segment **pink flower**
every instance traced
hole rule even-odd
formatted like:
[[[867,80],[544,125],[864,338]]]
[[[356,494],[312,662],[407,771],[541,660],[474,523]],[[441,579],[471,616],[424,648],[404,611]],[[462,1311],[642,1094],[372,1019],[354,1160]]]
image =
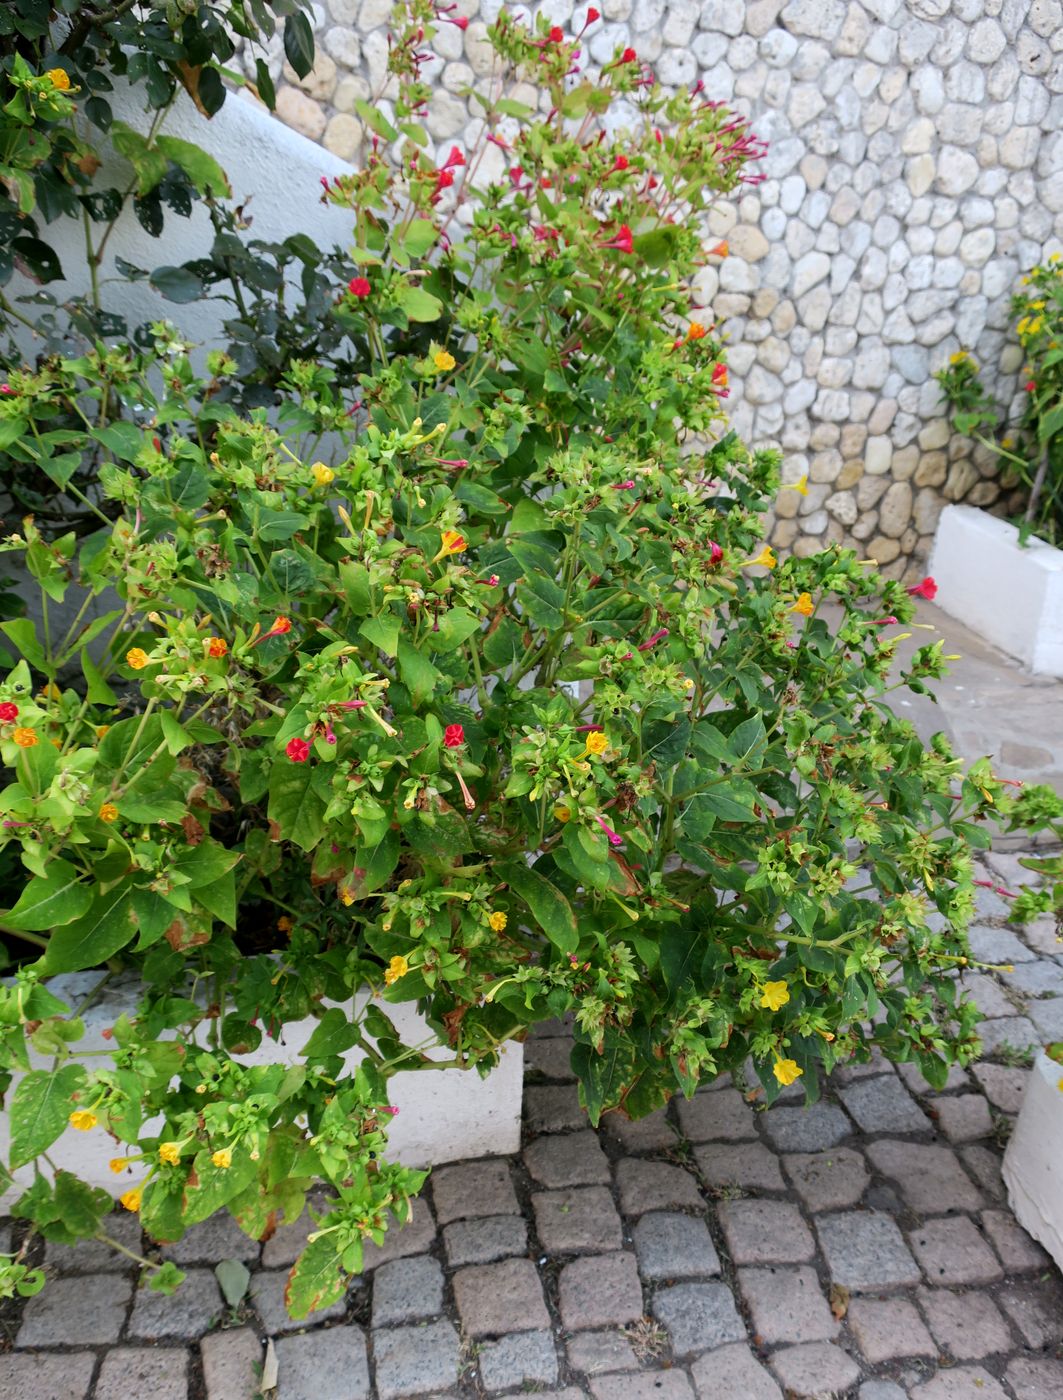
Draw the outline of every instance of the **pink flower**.
[[[369,296],[372,290],[371,284],[368,279],[362,276],[358,276],[351,279],[348,285],[348,290],[351,295],[359,299],[363,299]]]
[[[669,629],[665,628],[661,628],[656,632],[646,641],[638,646],[638,651],[645,651],[653,648],[657,643],[665,638],[669,635]]]
[[[463,746],[465,742],[464,730],[462,724],[451,724],[446,727],[444,735],[444,746],[451,748],[455,748]]]
[[[636,488],[636,481],[628,479],[620,483],[615,484],[614,489],[621,490],[628,490]]]
[[[629,160],[624,154],[618,154],[611,169],[614,171],[626,171],[629,167]]]
[[[297,763],[306,762],[310,754],[310,745],[305,739],[298,737],[293,737],[288,743],[285,750],[286,754],[291,761]]]
[[[710,542],[710,563],[715,566],[722,562],[724,555],[723,548],[715,542]]]
[[[602,244],[602,248],[615,249],[626,254],[633,254],[633,237],[631,229],[628,225],[622,224],[613,239]]]
[[[348,710],[360,709],[365,707],[367,702],[360,699],[353,699],[340,703],[340,708]]]
[[[889,616],[875,620],[871,625],[878,626],[883,626],[898,624],[898,618],[891,615]]]
[[[615,847],[622,844],[622,838],[606,823],[602,817],[596,815],[595,819],[607,836],[610,844]]]
[[[442,168],[447,169],[464,166],[466,163],[465,158],[460,148],[454,145],[451,149],[447,159]]]
[[[919,584],[908,588],[908,592],[911,596],[923,598],[929,601],[933,601],[936,596],[938,589],[936,582],[933,577],[927,576]]]

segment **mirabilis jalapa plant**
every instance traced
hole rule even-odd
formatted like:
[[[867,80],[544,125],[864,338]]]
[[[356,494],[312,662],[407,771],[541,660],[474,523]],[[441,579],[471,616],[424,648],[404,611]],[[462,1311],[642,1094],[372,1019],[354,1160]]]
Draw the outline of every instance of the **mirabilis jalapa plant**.
[[[148,421],[108,437],[99,500],[119,516],[82,544],[43,541],[30,521],[6,547],[21,551],[49,601],[116,588],[122,608],[65,633],[19,620],[3,627],[21,657],[0,685],[3,841],[21,853],[26,888],[0,923],[42,947],[0,994],[3,1051],[10,1071],[28,1070],[28,1046],[55,1058],[22,1079],[13,1096],[11,1167],[41,1167],[16,1210],[52,1239],[97,1232],[108,1197],[47,1166],[46,1152],[65,1127],[112,1134],[126,1204],[160,1242],[225,1208],[256,1238],[297,1215],[315,1181],[331,1191],[287,1290],[295,1317],[336,1300],[391,1216],[403,1219],[423,1175],[385,1160],[391,1073],[433,1065],[395,1032],[386,1005],[416,1001],[458,1065],[489,1070],[505,1044],[542,1019],[573,1011],[580,1093],[593,1122],[609,1109],[638,1116],[751,1059],[767,1101],[798,1080],[810,1098],[831,1066],[881,1051],[917,1063],[933,1084],[976,1052],[975,1011],[957,996],[973,893],[970,848],[1009,798],[985,761],[964,770],[941,738],[928,749],[882,702],[912,597],[843,550],[781,561],[762,542],[760,518],[780,484],[777,455],[747,450],[725,426],[725,347],[697,293],[699,269],[727,252],[704,234],[707,207],[738,189],[760,149],[743,122],[696,91],[668,97],[630,49],[591,80],[580,71],[579,39],[501,16],[490,35],[500,58],[479,148],[431,154],[419,122],[432,26],[461,21],[413,0],[393,41],[394,113],[363,112],[375,135],[364,169],[325,184],[324,199],[351,210],[357,271],[334,311],[366,358],[356,398],[336,392],[328,367],[294,364],[277,428],[262,413],[241,420],[216,392],[232,366],[215,354],[203,382],[173,334],[157,326],[155,357],[120,347],[9,374],[0,410],[40,444],[57,403],[91,406],[100,381],[148,409]],[[79,1056],[80,1020],[43,985],[48,974],[94,967],[137,969],[146,989],[137,1013],[117,1021],[107,1055]],[[247,1064],[242,1057],[310,1014],[320,1022],[297,1064]],[[939,641],[918,649],[902,681],[919,691],[944,665]],[[538,118],[511,95],[508,78],[548,90],[552,110]],[[341,445],[327,463],[309,446],[324,432]],[[180,1272],[166,1264],[151,1283],[172,1288]]]

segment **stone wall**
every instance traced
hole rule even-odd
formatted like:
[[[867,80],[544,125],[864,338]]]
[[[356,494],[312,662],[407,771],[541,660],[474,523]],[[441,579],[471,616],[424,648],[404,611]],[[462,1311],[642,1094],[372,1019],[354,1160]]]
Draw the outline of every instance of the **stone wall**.
[[[603,18],[588,30],[583,47],[593,69],[630,43],[667,85],[704,81],[709,96],[732,103],[770,143],[764,183],[714,213],[714,231],[729,241],[731,255],[702,282],[718,316],[729,324],[734,426],[752,443],[777,443],[785,450],[787,481],[808,474],[808,495],[783,491],[772,526],[773,543],[802,553],[829,539],[849,543],[896,575],[919,569],[944,500],[1003,507],[992,460],[949,434],[931,374],[960,346],[972,350],[1005,403],[1015,394],[1022,353],[1008,335],[1008,304],[1021,272],[1063,245],[1063,4],[1056,0],[751,0],[595,0]],[[301,82],[273,48],[280,118],[342,157],[357,161],[363,136],[354,101],[386,94],[388,0],[328,0],[313,7],[320,52],[313,74]],[[484,29],[502,7],[496,0],[457,0],[468,29],[442,24],[436,41],[438,89],[428,129],[443,151],[481,130],[461,90],[488,86],[493,64]],[[542,6],[554,23],[582,28],[587,4],[548,0]]]

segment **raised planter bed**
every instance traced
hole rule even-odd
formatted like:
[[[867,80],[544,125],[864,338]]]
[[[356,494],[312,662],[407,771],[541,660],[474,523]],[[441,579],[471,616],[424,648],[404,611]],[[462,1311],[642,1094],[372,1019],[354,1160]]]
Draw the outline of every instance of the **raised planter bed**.
[[[1010,1204],[1020,1224],[1046,1249],[1059,1267],[1063,1269],[1063,1087],[1063,1067],[1042,1051],[1038,1056],[1029,1079],[1022,1107],[1005,1154],[1002,1170]]]
[[[476,1071],[455,1069],[399,1072],[391,1080],[391,1103],[399,1109],[389,1132],[391,1153],[406,1165],[423,1167],[466,1158],[515,1152],[520,1145],[523,1067],[523,1045],[507,1043],[498,1067],[483,1079]],[[107,1165],[118,1151],[112,1138],[99,1127],[86,1133],[68,1129],[48,1153],[57,1166],[76,1172],[81,1178],[118,1196],[131,1185],[130,1175],[115,1176]],[[81,1051],[106,1048],[103,1032],[124,1012],[134,1014],[139,988],[135,979],[121,979],[84,1011],[86,1034],[73,1048]],[[318,1021],[310,1018],[285,1025],[283,1043],[265,1039],[256,1052],[236,1058],[246,1063],[295,1063]],[[387,1013],[408,1046],[420,1046],[433,1034],[411,1004],[388,1005]],[[55,994],[74,1007],[94,986],[102,974],[93,972],[56,976],[48,985]],[[17,1187],[0,1196],[1,1214],[32,1180],[31,1165],[15,1172]],[[8,1114],[0,1112],[0,1159],[7,1160],[9,1145]],[[447,1059],[452,1053],[444,1046],[429,1052],[433,1058]],[[33,1056],[34,1068],[50,1068],[51,1058]],[[344,1056],[349,1065],[356,1064],[361,1055],[356,1049]],[[5,1099],[10,1104],[17,1077]]]

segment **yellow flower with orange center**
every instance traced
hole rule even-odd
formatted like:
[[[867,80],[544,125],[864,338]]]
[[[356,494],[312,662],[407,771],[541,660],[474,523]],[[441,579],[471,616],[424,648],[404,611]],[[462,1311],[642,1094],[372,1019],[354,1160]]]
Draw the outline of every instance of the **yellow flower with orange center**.
[[[697,321],[692,321],[689,326],[687,331],[686,338],[687,342],[698,340],[705,337],[707,333],[705,326]]]
[[[37,734],[32,728],[24,727],[18,727],[13,731],[12,738],[16,745],[25,748],[31,748],[37,745],[39,741]]]
[[[211,1159],[214,1166],[221,1170],[226,1170],[231,1167],[232,1159],[232,1151],[228,1148],[223,1148],[214,1152]]]
[[[342,904],[347,907],[351,906],[355,901],[355,896],[353,891],[347,886],[340,886],[338,889],[338,896]]]
[[[149,664],[149,659],[148,654],[141,648],[137,647],[129,650],[126,654],[126,662],[132,669],[137,670],[142,669]]]
[[[131,1212],[138,1212],[142,1203],[143,1190],[140,1186],[129,1191],[119,1197],[120,1204],[127,1210]]]
[[[126,1157],[110,1159],[108,1164],[111,1172],[115,1174],[120,1174],[127,1169],[133,1159]]]
[[[608,748],[608,741],[606,735],[600,731],[595,731],[587,734],[586,745],[586,752],[599,756],[603,754]]]
[[[65,70],[57,67],[46,71],[44,75],[51,83],[53,88],[59,91],[68,91],[72,85],[69,76]]]
[[[452,354],[445,350],[439,350],[434,353],[432,358],[435,368],[441,372],[448,372],[456,367],[456,361]]]
[[[438,557],[443,557],[461,553],[465,551],[467,547],[464,537],[458,532],[454,530],[446,530],[441,533],[441,549]]]
[[[330,484],[335,478],[335,472],[325,464],[321,462],[315,462],[311,468],[311,475],[316,486],[320,487],[324,487]]]
[[[392,957],[384,974],[384,980],[387,987],[393,984],[408,973],[409,967],[407,959],[400,955]]]
[[[760,566],[764,567],[770,570],[775,568],[777,564],[777,556],[770,546],[765,545],[756,557],[746,562],[743,567]]]
[[[774,1075],[780,1084],[787,1086],[793,1083],[804,1073],[793,1059],[781,1058],[776,1060],[773,1066]]]
[[[78,1131],[89,1131],[96,1126],[98,1119],[95,1113],[88,1110],[75,1110],[69,1116],[69,1124]]]
[[[228,653],[228,644],[224,639],[216,637],[212,637],[207,640],[207,653],[210,658],[222,658]]]
[[[810,593],[806,592],[802,592],[790,610],[805,616],[811,616],[814,611],[814,604]]]
[[[176,1165],[180,1162],[181,1145],[177,1142],[169,1141],[160,1144],[158,1151],[158,1155],[161,1162],[170,1165]]]
[[[118,808],[112,803],[106,802],[101,805],[98,813],[99,819],[107,823],[111,823],[117,820],[119,813]]]
[[[567,806],[559,805],[554,808],[553,813],[555,817],[559,822],[564,823],[568,822],[571,818],[572,812]]]
[[[781,980],[766,982],[761,990],[760,1005],[773,1011],[777,1011],[791,999],[787,983]]]
[[[491,913],[488,919],[489,926],[493,931],[498,932],[504,931],[508,923],[508,917],[506,913],[501,911],[496,911]]]

